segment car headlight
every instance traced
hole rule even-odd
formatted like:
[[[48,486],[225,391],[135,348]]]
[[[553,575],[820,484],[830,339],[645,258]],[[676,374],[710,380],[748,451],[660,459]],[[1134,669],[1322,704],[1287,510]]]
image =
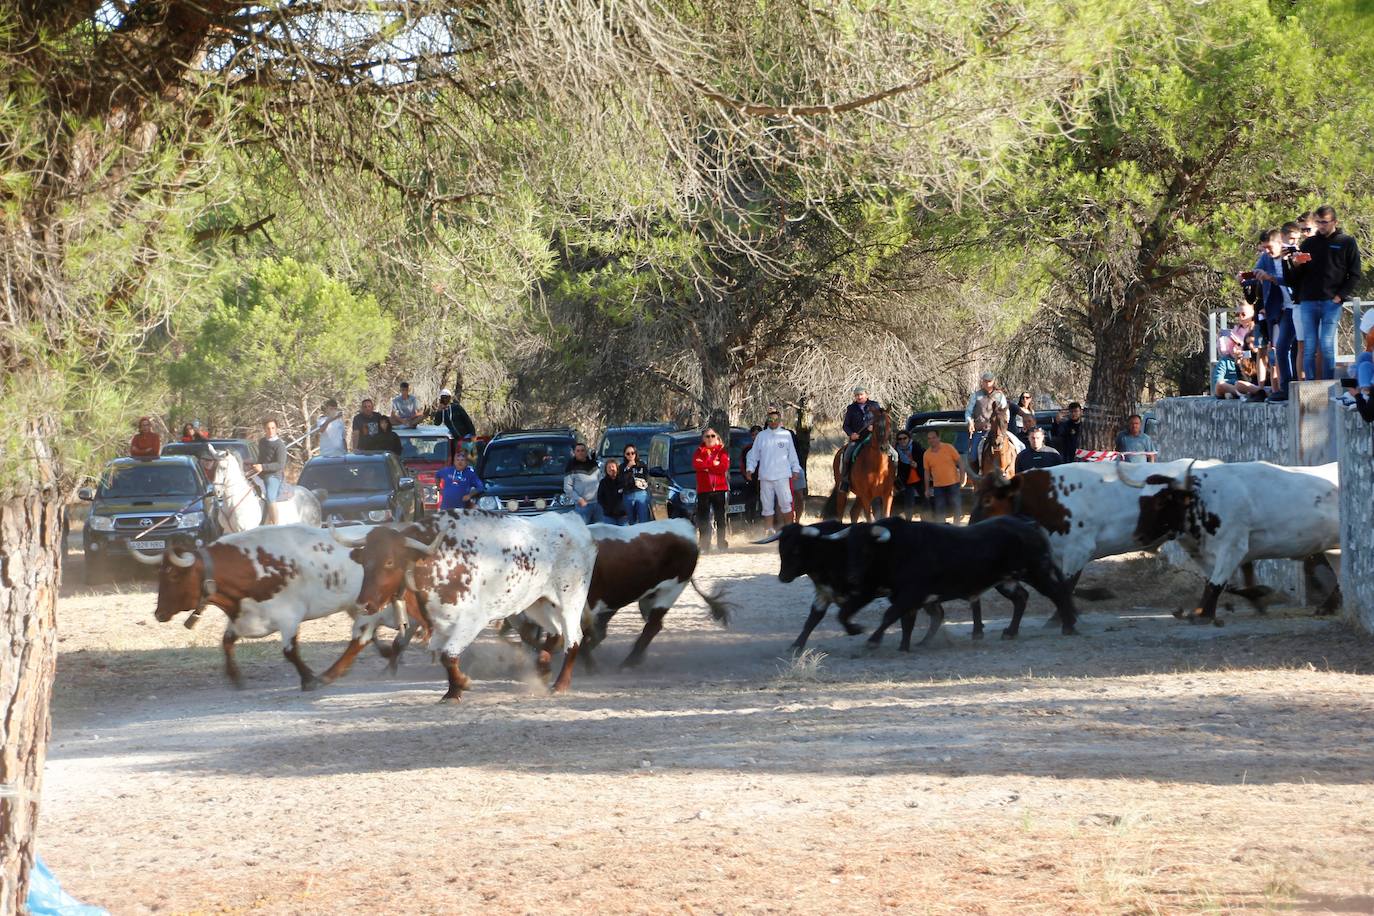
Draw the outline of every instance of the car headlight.
[[[87,523],[92,530],[97,531],[114,531],[114,521],[113,517],[93,515],[88,518]]]
[[[177,528],[198,528],[204,523],[204,512],[189,512],[181,514],[178,518]]]
[[[683,488],[679,492],[679,500],[684,504],[696,504],[698,495],[696,490]]]
[[[478,501],[478,507],[483,510],[490,511],[498,511],[500,508],[500,499],[494,496],[481,496]]]
[[[366,520],[378,523],[388,521],[391,517],[391,513],[386,510],[369,510],[366,514]]]

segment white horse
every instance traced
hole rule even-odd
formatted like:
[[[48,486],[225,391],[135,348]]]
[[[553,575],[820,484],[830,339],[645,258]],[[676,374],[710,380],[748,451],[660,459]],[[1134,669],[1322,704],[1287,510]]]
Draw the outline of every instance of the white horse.
[[[238,455],[231,451],[219,451],[209,446],[209,460],[214,466],[212,481],[216,497],[218,517],[222,530],[227,533],[244,531],[259,527],[264,523],[264,503],[259,491],[248,481]],[[276,503],[276,524],[302,523],[317,526],[322,525],[322,512],[320,502],[313,492],[297,485],[291,499]]]

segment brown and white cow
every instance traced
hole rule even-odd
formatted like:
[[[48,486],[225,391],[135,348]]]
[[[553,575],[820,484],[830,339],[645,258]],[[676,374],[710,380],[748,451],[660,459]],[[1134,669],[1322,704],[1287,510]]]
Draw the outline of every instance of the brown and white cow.
[[[456,703],[471,681],[459,671],[459,655],[489,623],[522,613],[547,634],[550,642],[562,639],[568,650],[553,691],[567,690],[582,637],[581,622],[595,562],[596,546],[585,524],[574,516],[552,513],[529,519],[476,510],[447,511],[403,527],[375,527],[353,548],[352,557],[362,568],[362,580],[355,599],[372,615],[408,589],[418,596],[420,615],[432,629],[430,647],[438,652],[448,674],[449,688],[442,700]]]
[[[596,524],[588,526],[597,544],[597,556],[587,600],[587,614],[583,621],[584,639],[583,652],[587,653],[604,639],[608,623],[618,610],[634,602],[638,602],[644,626],[630,653],[622,663],[622,667],[634,667],[640,664],[650,643],[662,628],[664,616],[689,584],[706,603],[714,620],[727,626],[730,608],[719,592],[705,593],[696,584],[693,577],[700,553],[693,524],[685,519],[672,519],[627,526]],[[584,658],[591,668],[591,659],[588,653]]]
[[[185,625],[193,627],[205,606],[219,606],[229,619],[222,641],[227,676],[239,687],[242,679],[234,655],[234,643],[240,638],[259,638],[280,632],[284,655],[298,671],[302,690],[312,690],[335,680],[349,669],[358,651],[352,647],[321,675],[316,676],[300,657],[297,636],[301,622],[344,612],[356,620],[361,612],[357,599],[363,569],[350,558],[348,550],[319,528],[297,524],[265,527],[229,534],[206,546],[193,551],[171,546],[158,559],[133,552],[133,556],[145,564],[160,566],[156,619],[164,623],[183,611],[193,612]]]

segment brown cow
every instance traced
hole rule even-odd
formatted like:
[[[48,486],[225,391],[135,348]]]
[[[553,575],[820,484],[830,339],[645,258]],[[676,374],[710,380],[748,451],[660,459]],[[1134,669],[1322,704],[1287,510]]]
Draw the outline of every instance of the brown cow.
[[[583,650],[588,668],[595,668],[589,652],[604,639],[608,623],[618,610],[633,602],[638,602],[645,624],[631,652],[622,663],[621,668],[635,667],[640,664],[650,643],[662,628],[664,616],[689,583],[706,603],[715,621],[727,626],[730,608],[719,592],[703,593],[693,579],[699,554],[695,531],[691,523],[681,518],[625,527],[600,524],[589,526],[597,545],[597,554],[583,627],[585,635]]]

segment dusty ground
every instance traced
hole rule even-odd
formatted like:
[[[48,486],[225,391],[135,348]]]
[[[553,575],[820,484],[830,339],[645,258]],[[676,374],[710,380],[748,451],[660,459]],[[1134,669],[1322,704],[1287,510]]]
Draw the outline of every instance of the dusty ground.
[[[899,654],[895,638],[871,655],[827,619],[811,644],[826,655],[813,667],[780,659],[806,613],[810,585],[778,583],[775,556],[760,548],[703,558],[704,580],[730,585],[741,608],[730,630],[715,629],[694,595],[675,609],[639,672],[613,672],[638,629],[633,614],[619,617],[601,654],[606,674],[576,677],[572,695],[552,700],[533,687],[522,654],[484,635],[466,664],[478,682],[459,707],[437,705],[443,677],[424,651],[412,652],[396,679],[370,654],[339,684],[305,695],[272,640],[241,650],[248,688],[236,693],[221,680],[215,611],[194,631],[153,621],[151,582],[140,579],[92,592],[72,585],[60,608],[62,639],[40,850],[70,892],[117,912],[492,913],[988,912],[1374,911],[1374,643],[1338,623],[1281,610],[1262,620],[1240,605],[1221,628],[1180,625],[1167,612],[1194,597],[1198,581],[1145,556],[1094,564],[1087,584],[1107,584],[1128,598],[1085,605],[1084,636],[1069,640],[1039,626],[1044,600],[1016,643],[996,639],[1007,603],[992,599],[990,639],[971,642],[966,613],[956,609],[948,647]],[[307,659],[321,668],[342,648],[346,624],[338,617],[307,626]]]

